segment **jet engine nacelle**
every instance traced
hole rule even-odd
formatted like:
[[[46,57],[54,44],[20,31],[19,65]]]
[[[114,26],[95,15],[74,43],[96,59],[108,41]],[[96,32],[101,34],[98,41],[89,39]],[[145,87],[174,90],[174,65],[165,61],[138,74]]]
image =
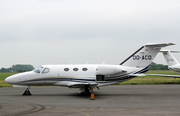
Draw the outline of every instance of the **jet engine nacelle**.
[[[99,67],[98,65],[97,74],[98,75],[113,75],[118,74],[124,71],[120,68],[121,67],[110,65],[100,65]]]

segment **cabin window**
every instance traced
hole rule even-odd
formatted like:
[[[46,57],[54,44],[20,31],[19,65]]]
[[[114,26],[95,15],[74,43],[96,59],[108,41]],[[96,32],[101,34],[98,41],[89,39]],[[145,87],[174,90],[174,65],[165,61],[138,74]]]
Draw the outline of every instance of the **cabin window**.
[[[64,71],[69,71],[69,68],[64,68]]]
[[[75,68],[72,70],[77,71],[78,71],[78,68]]]
[[[42,73],[45,74],[43,73],[47,73],[51,70],[49,68],[45,68]]]
[[[84,71],[85,71],[89,70],[86,68],[81,69]]]

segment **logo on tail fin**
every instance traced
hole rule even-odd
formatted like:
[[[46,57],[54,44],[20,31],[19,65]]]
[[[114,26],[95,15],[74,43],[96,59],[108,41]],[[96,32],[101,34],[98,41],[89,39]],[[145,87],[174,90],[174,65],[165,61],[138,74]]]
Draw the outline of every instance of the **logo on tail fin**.
[[[174,62],[174,59],[168,59],[167,57],[167,62]]]

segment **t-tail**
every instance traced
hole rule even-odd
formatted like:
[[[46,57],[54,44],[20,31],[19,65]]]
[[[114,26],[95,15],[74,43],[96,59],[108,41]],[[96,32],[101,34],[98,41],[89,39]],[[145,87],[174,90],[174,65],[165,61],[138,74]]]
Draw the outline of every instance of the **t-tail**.
[[[179,53],[179,51],[176,51],[164,50],[159,51],[162,52],[167,63],[169,67],[174,66],[178,64],[179,64],[179,63],[176,58],[171,54],[174,53]]]
[[[176,45],[173,43],[159,43],[161,44],[153,43],[148,43],[150,44],[146,44],[140,48],[125,60],[119,65],[128,66],[142,68],[146,68],[151,64],[153,60],[161,49],[163,47],[169,46],[172,45]]]

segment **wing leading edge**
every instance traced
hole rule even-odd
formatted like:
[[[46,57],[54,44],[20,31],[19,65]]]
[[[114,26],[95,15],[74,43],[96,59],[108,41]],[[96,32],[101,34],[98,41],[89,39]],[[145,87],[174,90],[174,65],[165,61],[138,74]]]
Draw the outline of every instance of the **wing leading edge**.
[[[97,86],[99,84],[95,82],[80,82],[66,81],[61,81],[54,84],[55,85],[60,86],[64,86],[72,88],[70,87],[75,88],[77,88],[87,86],[93,87],[93,88]]]
[[[180,78],[180,75],[170,75],[158,74],[147,74],[145,75],[156,76],[169,77]]]

